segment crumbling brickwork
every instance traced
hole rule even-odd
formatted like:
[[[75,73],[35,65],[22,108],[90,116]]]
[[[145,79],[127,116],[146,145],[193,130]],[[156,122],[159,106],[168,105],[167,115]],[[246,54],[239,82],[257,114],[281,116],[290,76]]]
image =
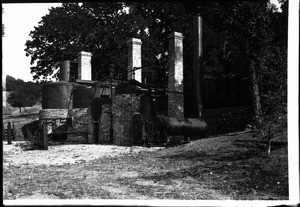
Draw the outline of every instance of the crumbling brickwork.
[[[87,136],[90,132],[90,126],[89,128],[90,118],[90,112],[88,108],[78,108],[74,109],[44,109],[40,110],[39,120],[41,122],[48,119],[49,121],[48,128],[48,134],[62,134],[67,133],[67,141],[84,142],[84,144],[87,140]],[[71,121],[71,126],[67,124],[65,118],[69,118],[73,121]],[[91,137],[89,135],[88,143],[92,143]],[[53,119],[52,123],[49,119]]]
[[[78,60],[78,79],[85,80],[92,80],[91,62],[91,58],[92,54],[88,52],[81,51],[78,55],[77,62]]]
[[[175,32],[174,31],[169,38],[169,51],[168,74],[168,87],[169,91],[178,92],[183,92],[183,41],[183,36],[181,33]],[[179,119],[183,119],[184,117],[184,99],[183,94],[175,93],[169,93],[168,96],[168,116],[171,117],[175,117]]]
[[[110,104],[105,104],[103,105],[102,106],[102,112],[100,120],[100,131],[99,129],[100,136],[99,134],[100,139],[100,143],[108,143],[110,138],[111,119],[110,114]]]
[[[141,67],[142,65],[141,46],[142,43],[140,39],[132,38],[128,41],[127,40],[128,48],[128,80],[134,79],[140,82],[142,82],[142,69],[134,70],[136,71],[132,72],[130,71],[135,67]]]
[[[113,112],[114,120],[113,124],[114,132],[114,144],[119,145],[126,145],[126,146],[131,144],[130,135],[130,125],[131,119],[134,113],[138,112],[139,108],[140,101],[138,96],[134,95],[126,94],[122,94],[124,95],[119,95],[114,98],[113,103]]]

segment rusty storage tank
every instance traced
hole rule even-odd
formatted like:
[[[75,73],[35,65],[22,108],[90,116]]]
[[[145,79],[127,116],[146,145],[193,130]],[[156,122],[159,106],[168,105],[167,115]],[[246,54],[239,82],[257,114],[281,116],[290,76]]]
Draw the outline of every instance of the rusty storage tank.
[[[76,85],[74,88],[73,97],[73,108],[87,108],[91,106],[91,103],[94,97],[95,89],[94,87],[87,87],[83,85],[77,84]]]
[[[57,82],[47,83],[47,84],[43,86],[42,107],[44,109],[70,109],[73,107],[72,98],[73,87],[74,87],[72,83],[65,81],[59,81]]]

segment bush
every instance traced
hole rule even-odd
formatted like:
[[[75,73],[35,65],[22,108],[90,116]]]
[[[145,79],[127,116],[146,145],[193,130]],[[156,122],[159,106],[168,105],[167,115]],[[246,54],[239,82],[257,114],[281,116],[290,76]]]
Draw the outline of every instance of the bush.
[[[252,122],[251,109],[245,109],[237,111],[224,113],[218,116],[217,121],[218,130],[219,134],[241,131],[245,130],[246,126],[250,123]]]
[[[3,107],[3,115],[12,115],[13,109],[12,107]]]

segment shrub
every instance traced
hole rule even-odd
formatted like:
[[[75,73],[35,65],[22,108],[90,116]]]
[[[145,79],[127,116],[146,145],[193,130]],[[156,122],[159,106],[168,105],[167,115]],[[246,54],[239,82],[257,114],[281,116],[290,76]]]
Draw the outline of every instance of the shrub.
[[[242,110],[231,112],[224,113],[218,116],[217,121],[217,123],[219,134],[227,133],[231,132],[235,132],[245,130],[247,124],[251,123],[252,120],[251,113],[250,109],[245,109],[243,110]]]

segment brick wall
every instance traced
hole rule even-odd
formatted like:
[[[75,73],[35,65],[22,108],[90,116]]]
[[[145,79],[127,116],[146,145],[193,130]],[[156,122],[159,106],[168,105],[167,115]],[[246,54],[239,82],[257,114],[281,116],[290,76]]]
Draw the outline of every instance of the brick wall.
[[[121,95],[119,95],[114,98],[113,103],[113,112],[114,120],[113,124],[114,132],[114,144],[119,145],[130,145],[131,142],[130,137],[130,125],[131,119],[134,113],[136,113],[139,109],[139,103],[140,105],[139,97],[135,95],[125,94]]]
[[[67,137],[67,141],[71,141],[80,142],[86,143],[87,135],[92,133],[91,132],[91,119],[90,110],[87,108],[78,108],[74,109],[44,109],[40,110],[40,114],[39,115],[40,121],[42,121],[46,119],[57,119],[51,123],[49,120],[48,129],[48,134],[59,133],[68,133]],[[65,119],[64,118],[72,118],[72,126],[68,126]],[[92,137],[88,135],[88,143],[92,143]],[[55,125],[56,129],[54,129],[52,125]],[[59,118],[63,118],[64,119],[63,120],[59,120]]]
[[[131,39],[127,41],[128,47],[128,80],[133,79],[138,80],[136,81],[142,82],[142,69],[139,69],[134,71],[134,76],[132,72],[129,72],[135,67],[141,67],[142,65],[141,46],[142,43],[140,39],[132,38]]]
[[[109,104],[106,104],[102,105],[102,112],[100,120],[100,129],[99,131],[100,143],[108,143],[110,138],[110,130],[111,126],[110,119],[110,106]]]
[[[169,40],[169,49],[168,72],[168,87],[169,91],[182,92],[183,92],[183,41],[183,36],[181,33],[175,32],[170,35]],[[175,93],[169,93],[168,96],[168,116],[171,117],[175,117],[179,119],[183,119],[184,117],[184,99],[183,94]]]

